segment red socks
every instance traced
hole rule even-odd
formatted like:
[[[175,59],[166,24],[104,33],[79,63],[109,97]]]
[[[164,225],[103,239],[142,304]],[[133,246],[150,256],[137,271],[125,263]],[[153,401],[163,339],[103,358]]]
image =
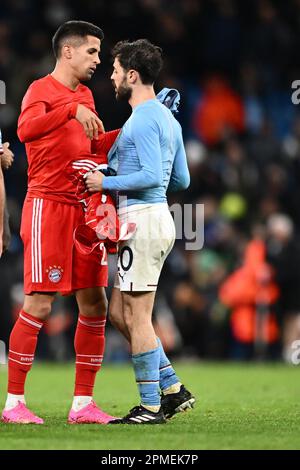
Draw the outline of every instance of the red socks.
[[[24,395],[24,387],[27,374],[31,368],[33,361],[39,332],[42,327],[44,322],[32,316],[21,310],[18,318],[14,326],[10,336],[8,362],[8,393],[19,395]]]
[[[74,343],[76,355],[76,363],[75,396],[92,396],[96,374],[101,367],[105,345],[105,338],[104,334],[105,330],[106,317],[87,317],[79,315]],[[31,368],[33,361],[39,332],[42,327],[44,322],[28,314],[22,310],[15,324],[10,336],[9,346],[8,367],[8,393],[19,395],[24,395],[24,386],[27,374]]]
[[[80,314],[78,320],[74,343],[76,355],[76,370],[75,387],[74,396],[92,396],[96,374],[100,370],[103,358],[105,343],[105,329],[106,317],[87,317]]]

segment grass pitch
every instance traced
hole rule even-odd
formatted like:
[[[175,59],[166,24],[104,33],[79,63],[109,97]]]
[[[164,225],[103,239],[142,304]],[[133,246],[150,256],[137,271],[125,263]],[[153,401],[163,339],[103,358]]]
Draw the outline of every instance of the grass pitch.
[[[139,449],[143,450],[204,449],[300,449],[299,429],[300,415],[300,380],[299,367],[290,367],[282,365],[220,364],[200,364],[177,364],[176,369],[185,384],[197,396],[197,403],[194,410],[177,415],[165,425],[145,426],[67,425],[66,419],[72,398],[73,384],[73,365],[36,364],[32,370],[27,383],[27,405],[46,420],[44,426],[25,425],[9,425],[0,423],[0,449],[81,449],[110,450]],[[130,365],[104,366],[97,379],[95,398],[98,404],[106,411],[116,416],[122,416],[139,402],[132,371]],[[5,400],[6,380],[6,369],[0,366],[0,404],[2,409]]]

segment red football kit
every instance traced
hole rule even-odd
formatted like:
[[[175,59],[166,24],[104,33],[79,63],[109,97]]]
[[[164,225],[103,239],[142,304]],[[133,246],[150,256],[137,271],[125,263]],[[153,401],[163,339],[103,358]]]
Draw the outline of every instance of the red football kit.
[[[21,141],[25,143],[28,162],[28,189],[22,213],[21,234],[24,245],[24,289],[26,294],[33,292],[60,292],[66,295],[78,289],[99,286],[107,286],[108,273],[107,258],[96,254],[84,255],[75,249],[73,242],[73,232],[77,226],[84,223],[84,214],[76,196],[73,185],[66,176],[64,170],[70,160],[80,158],[80,154],[95,153],[103,153],[103,147],[111,146],[119,131],[114,131],[100,135],[98,140],[89,141],[82,126],[75,118],[79,102],[96,113],[92,94],[88,87],[81,84],[73,91],[56,80],[50,74],[43,78],[32,83],[25,94],[18,123],[18,135]]]

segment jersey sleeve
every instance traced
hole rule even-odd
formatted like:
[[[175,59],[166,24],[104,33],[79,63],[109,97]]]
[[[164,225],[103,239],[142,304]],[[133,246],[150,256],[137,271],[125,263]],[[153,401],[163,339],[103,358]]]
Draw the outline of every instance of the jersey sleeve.
[[[18,136],[21,142],[27,143],[41,138],[63,125],[70,119],[75,118],[77,110],[77,103],[70,103],[63,105],[52,111],[46,112],[50,104],[46,89],[41,84],[33,83],[27,91],[23,99],[21,111],[18,121]]]
[[[92,153],[98,154],[105,153],[107,154],[111,148],[115,141],[120,131],[120,129],[116,129],[116,130],[106,132],[99,135],[98,139],[93,139],[92,142],[91,147]]]
[[[103,190],[109,190],[127,191],[132,190],[141,190],[162,186],[163,180],[162,161],[159,137],[159,127],[157,121],[152,116],[148,116],[143,113],[136,113],[132,122],[132,134],[133,142],[136,148],[141,170],[126,175],[122,175],[111,177],[104,177],[103,182]]]

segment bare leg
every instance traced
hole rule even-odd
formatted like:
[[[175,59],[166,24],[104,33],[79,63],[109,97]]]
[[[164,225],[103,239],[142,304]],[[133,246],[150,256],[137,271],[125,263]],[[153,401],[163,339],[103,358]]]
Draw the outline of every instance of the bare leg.
[[[83,315],[87,317],[91,317],[106,316],[107,312],[107,300],[105,291],[104,287],[96,287],[92,288],[81,289],[75,292],[76,298],[79,310]]]
[[[152,313],[155,296],[155,292],[136,292],[134,293],[122,292],[124,317],[127,328],[130,334],[131,340],[132,354],[139,354],[157,348],[157,341],[152,322]]]
[[[55,297],[55,293],[34,293],[30,295],[25,295],[23,310],[30,315],[34,316],[40,320],[45,321],[50,314],[51,310],[51,306],[53,302]]]
[[[125,322],[124,314],[123,309],[123,301],[122,294],[118,288],[113,288],[111,297],[109,305],[109,318],[111,323],[128,341],[130,344],[130,334]]]

